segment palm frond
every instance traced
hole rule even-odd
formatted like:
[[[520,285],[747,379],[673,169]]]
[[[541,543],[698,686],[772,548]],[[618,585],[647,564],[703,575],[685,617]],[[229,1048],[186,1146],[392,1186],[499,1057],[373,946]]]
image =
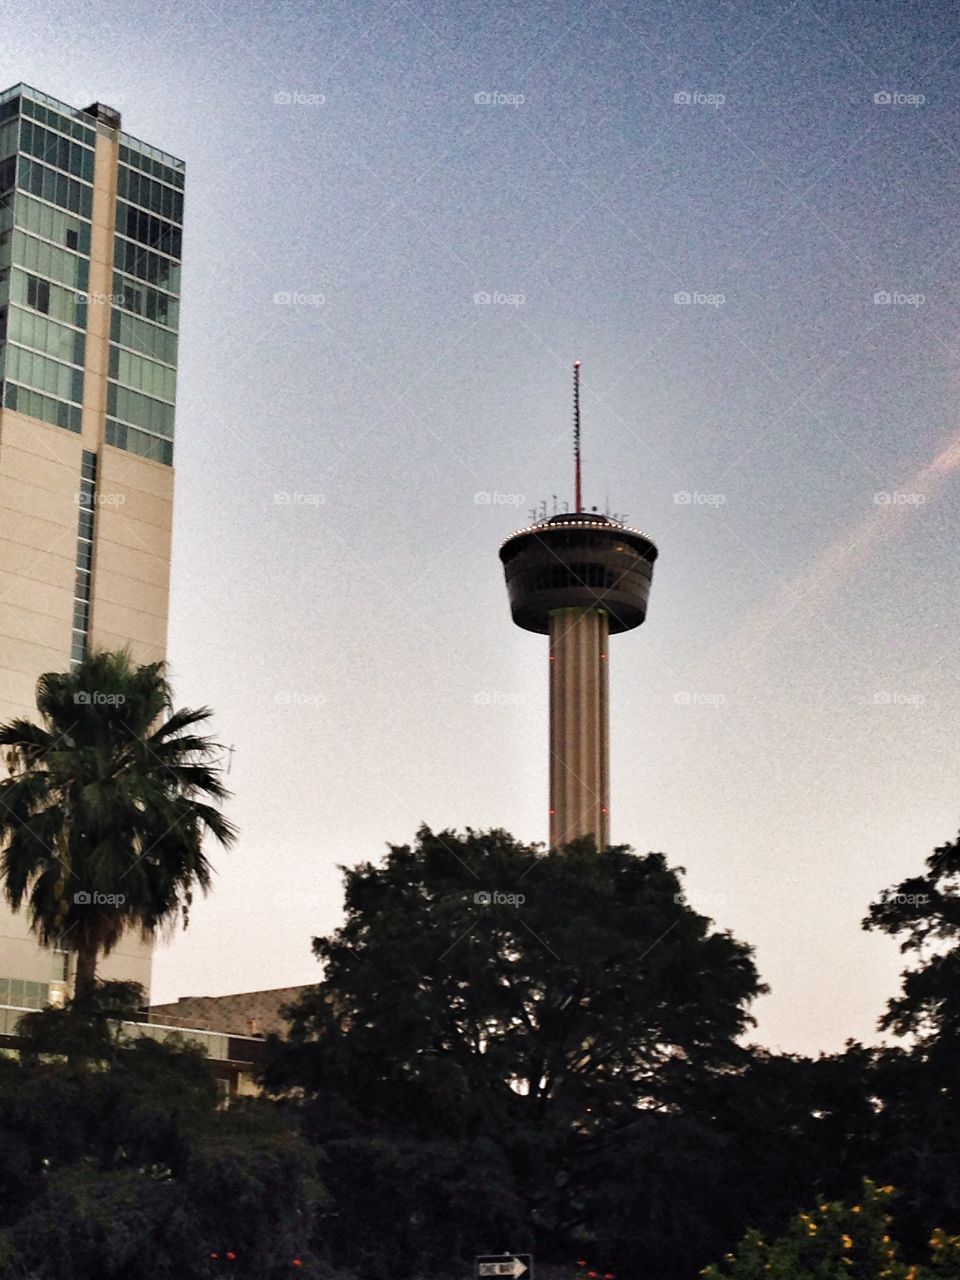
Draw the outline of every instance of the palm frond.
[[[183,708],[174,712],[147,738],[150,745],[162,742],[173,736],[180,736],[184,730],[198,724],[203,724],[212,717],[212,710],[205,706],[197,709]]]
[[[186,922],[194,891],[208,892],[214,872],[202,846],[209,836],[226,848],[235,842],[237,831],[218,806],[230,797],[213,758],[223,749],[212,739],[195,732],[212,717],[209,707],[174,709],[163,663],[135,665],[129,654],[96,651],[68,672],[47,672],[37,683],[37,706],[42,726],[20,718],[0,727],[0,746],[7,746],[15,768],[0,784],[0,876],[5,896],[15,910],[27,910],[33,931],[45,944],[63,937],[71,948],[89,947],[104,955],[129,926],[151,937],[180,917]],[[79,889],[125,895],[122,906],[102,909],[74,898]]]
[[[15,753],[28,762],[46,753],[56,742],[56,736],[46,729],[24,718],[16,718],[0,727],[0,746],[12,747]]]

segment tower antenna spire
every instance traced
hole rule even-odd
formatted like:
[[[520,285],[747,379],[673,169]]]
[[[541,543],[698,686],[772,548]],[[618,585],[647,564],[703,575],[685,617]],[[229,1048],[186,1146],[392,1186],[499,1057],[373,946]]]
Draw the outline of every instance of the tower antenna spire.
[[[580,372],[581,362],[578,358],[574,363],[574,380],[573,387],[574,409],[574,446],[575,468],[575,509],[577,513],[582,512],[581,436],[580,411]]]

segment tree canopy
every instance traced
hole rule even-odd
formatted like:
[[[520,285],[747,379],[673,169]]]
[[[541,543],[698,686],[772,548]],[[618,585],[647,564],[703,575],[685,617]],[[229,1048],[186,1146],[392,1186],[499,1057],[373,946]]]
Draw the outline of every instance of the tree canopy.
[[[545,1233],[574,1239],[588,1230],[582,1172],[652,1120],[676,1117],[706,1080],[741,1068],[746,1057],[738,1039],[751,1024],[750,1003],[762,990],[749,949],[686,905],[679,876],[660,854],[637,855],[620,846],[598,854],[591,841],[549,852],[519,843],[504,831],[435,833],[423,827],[413,845],[391,846],[382,864],[345,869],[345,924],[331,936],[313,941],[324,968],[323,980],[293,1011],[290,1041],[273,1043],[265,1081],[277,1094],[293,1090],[307,1099],[307,1128],[316,1141],[339,1144],[339,1167],[362,1165],[374,1186],[387,1177],[399,1204],[417,1180],[428,1150],[434,1152],[434,1178],[445,1160],[474,1184],[443,1232],[420,1236],[425,1265],[452,1261],[452,1247],[491,1247],[482,1225],[496,1216],[526,1224],[525,1237]],[[329,1181],[332,1199],[349,1194],[334,1170]]]
[[[147,1037],[122,1044],[116,1035],[110,989],[96,994],[92,1005],[29,1014],[24,1032],[28,1047],[18,1060],[0,1056],[0,1276],[50,1280],[164,1280],[232,1274],[236,1280],[280,1280],[302,1273],[314,1259],[310,1246],[316,1212],[324,1193],[317,1171],[317,1156],[298,1134],[293,1117],[262,1099],[247,1100],[222,1111],[206,1054],[185,1040],[161,1044]]]

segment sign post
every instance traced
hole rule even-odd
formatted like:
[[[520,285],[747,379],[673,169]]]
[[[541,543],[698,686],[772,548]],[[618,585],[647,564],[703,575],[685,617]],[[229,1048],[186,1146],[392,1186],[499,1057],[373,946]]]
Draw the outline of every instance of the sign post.
[[[533,1259],[531,1254],[521,1253],[505,1253],[494,1255],[481,1255],[476,1257],[476,1280],[495,1280],[500,1277],[505,1277],[511,1280],[533,1280]]]

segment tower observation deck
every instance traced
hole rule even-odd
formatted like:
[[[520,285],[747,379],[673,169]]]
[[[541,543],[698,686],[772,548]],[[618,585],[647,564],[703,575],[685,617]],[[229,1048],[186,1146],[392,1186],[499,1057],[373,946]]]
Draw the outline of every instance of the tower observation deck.
[[[550,846],[558,847],[584,836],[593,836],[599,849],[609,845],[609,636],[639,627],[645,619],[657,547],[647,535],[605,515],[579,510],[547,518],[510,535],[500,548],[513,621],[521,628],[549,636],[550,690]],[[577,505],[580,509],[579,398],[579,361],[574,370]]]

